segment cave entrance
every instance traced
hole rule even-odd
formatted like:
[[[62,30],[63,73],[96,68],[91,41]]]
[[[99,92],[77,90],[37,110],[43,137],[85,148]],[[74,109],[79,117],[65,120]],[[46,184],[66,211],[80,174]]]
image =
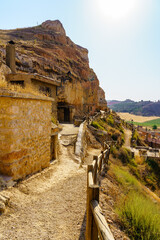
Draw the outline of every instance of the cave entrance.
[[[64,122],[70,122],[70,109],[66,107],[64,109]]]
[[[58,105],[58,121],[61,122],[71,122],[71,109],[67,104],[63,104],[63,106],[60,102]]]

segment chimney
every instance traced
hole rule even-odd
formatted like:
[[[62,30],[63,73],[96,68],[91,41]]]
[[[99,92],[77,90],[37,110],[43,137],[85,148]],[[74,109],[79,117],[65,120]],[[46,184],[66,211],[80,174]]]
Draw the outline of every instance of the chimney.
[[[11,69],[12,73],[16,73],[16,69],[15,58],[15,44],[12,40],[8,42],[6,46],[6,65]]]

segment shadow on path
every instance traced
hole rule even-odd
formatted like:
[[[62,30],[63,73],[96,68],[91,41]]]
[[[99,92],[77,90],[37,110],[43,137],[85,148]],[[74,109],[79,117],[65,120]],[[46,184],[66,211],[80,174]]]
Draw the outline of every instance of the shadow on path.
[[[81,227],[79,239],[77,240],[85,240],[85,236],[86,224],[86,210],[84,216],[83,221]]]

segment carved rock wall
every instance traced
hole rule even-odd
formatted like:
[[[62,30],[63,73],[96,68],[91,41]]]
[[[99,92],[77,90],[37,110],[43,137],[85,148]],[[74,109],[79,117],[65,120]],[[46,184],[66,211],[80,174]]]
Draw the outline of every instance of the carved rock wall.
[[[65,101],[69,105],[75,105],[75,109],[79,109],[86,112],[103,106],[103,108],[107,107],[104,91],[99,86],[99,81],[93,70],[89,67],[88,50],[72,42],[70,38],[66,36],[66,34],[62,24],[58,20],[54,21],[49,20],[38,26],[29,28],[6,31],[0,31],[0,37],[7,40],[13,39],[16,43],[16,59],[17,71],[22,72],[31,72],[40,74],[51,77],[56,77],[62,81],[62,86],[58,90],[58,101],[61,102]],[[4,46],[0,45],[0,50],[5,61]]]

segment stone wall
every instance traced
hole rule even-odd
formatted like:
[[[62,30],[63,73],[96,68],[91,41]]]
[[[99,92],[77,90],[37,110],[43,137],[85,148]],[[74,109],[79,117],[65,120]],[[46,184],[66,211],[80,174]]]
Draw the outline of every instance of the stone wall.
[[[87,149],[87,145],[86,134],[87,123],[85,120],[82,124],[81,122],[81,125],[80,125],[78,134],[76,143],[75,148],[75,154],[81,158],[81,161],[83,161],[84,157],[85,157]]]
[[[51,129],[51,117],[52,99],[45,97],[38,97],[27,94],[17,94],[10,92],[0,90],[0,173],[6,175],[11,176],[15,179],[23,178],[27,175],[41,170],[46,167],[50,165],[50,161]]]
[[[49,93],[48,96],[52,98],[54,98],[55,101],[53,102],[52,107],[52,115],[54,115],[57,119],[57,105],[56,98],[57,100],[56,91],[56,87],[55,85],[51,85],[51,84],[38,81],[34,80],[32,80],[32,82],[33,86],[38,90],[36,91],[40,91],[41,93],[40,88],[41,87],[45,87],[49,89]],[[44,92],[42,90],[42,93],[46,93]]]

